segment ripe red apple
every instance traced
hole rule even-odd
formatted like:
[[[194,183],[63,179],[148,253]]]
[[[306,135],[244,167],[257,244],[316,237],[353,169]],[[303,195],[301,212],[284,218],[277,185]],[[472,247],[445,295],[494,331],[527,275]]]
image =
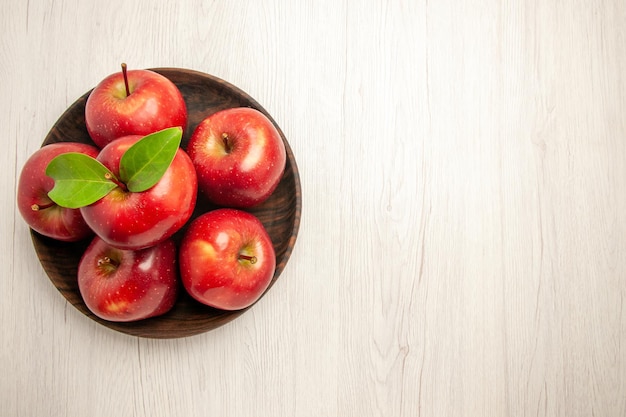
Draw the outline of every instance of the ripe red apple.
[[[130,192],[121,184],[95,203],[80,208],[83,217],[92,230],[107,243],[117,248],[135,250],[152,246],[172,236],[189,220],[195,207],[197,192],[197,179],[195,170],[189,156],[179,147],[171,164],[162,177],[155,185],[143,192]],[[108,144],[101,150],[96,159],[109,169],[119,179],[120,159],[127,149],[143,137],[132,135],[120,138]]]
[[[116,138],[129,135],[146,135],[170,127],[180,127],[185,129],[187,125],[187,110],[185,102],[181,93],[174,83],[167,78],[153,71],[140,69],[126,71],[124,64],[123,71],[109,75],[96,86],[89,95],[85,105],[85,119],[86,127],[93,141],[101,148]]]
[[[171,239],[146,249],[134,251],[114,248],[96,236],[82,255],[78,268],[78,284],[80,293],[88,309],[97,316],[108,321],[123,322],[139,320],[163,314],[169,311],[175,303],[178,291],[177,251],[175,245]]]
[[[26,223],[35,231],[45,236],[62,241],[79,241],[94,234],[84,220],[79,210],[66,208],[58,206],[48,197],[48,193],[54,186],[54,180],[45,174],[48,163],[55,157],[63,153],[74,152],[83,153],[95,158],[99,151],[96,147],[80,143],[70,142],[62,142],[47,145],[39,149],[29,157],[22,169],[18,184],[17,206]]]
[[[280,134],[274,125],[263,113],[251,108],[230,108],[210,115],[201,122],[194,131],[187,147],[187,151],[193,162],[197,172],[199,188],[211,201],[220,206],[239,208],[251,207],[265,201],[273,192],[282,178],[286,161],[286,150]]]
[[[263,225],[254,215],[238,209],[222,208],[205,213],[194,220],[187,229],[181,243],[179,254],[179,259],[182,283],[189,294],[199,302],[222,310],[237,310],[245,308],[257,301],[270,284],[274,273],[276,264],[275,253],[272,242]]]

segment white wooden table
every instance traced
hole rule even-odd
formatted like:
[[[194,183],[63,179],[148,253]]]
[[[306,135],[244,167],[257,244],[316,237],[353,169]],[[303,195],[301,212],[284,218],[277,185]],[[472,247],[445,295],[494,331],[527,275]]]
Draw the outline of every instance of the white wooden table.
[[[2,142],[0,187],[6,201],[0,221],[0,263],[5,267],[0,284],[0,415],[5,416],[576,416],[626,417],[626,3],[620,0],[558,1],[367,0],[363,2],[317,1],[34,1],[4,1],[1,15],[0,76]],[[37,261],[28,230],[15,207],[16,179],[26,158],[38,148],[52,125],[67,107],[123,62],[134,68],[179,67],[210,73],[242,88],[271,113],[287,137],[297,159],[303,191],[303,215],[296,248],[280,280],[252,310],[217,330],[184,339],[158,340],[133,337],[107,329],[84,316],[58,293]]]

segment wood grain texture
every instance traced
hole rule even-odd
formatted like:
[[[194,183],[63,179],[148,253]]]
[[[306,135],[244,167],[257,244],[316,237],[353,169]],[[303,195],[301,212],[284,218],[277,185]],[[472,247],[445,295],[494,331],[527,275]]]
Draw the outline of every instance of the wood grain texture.
[[[626,153],[626,3],[617,0],[565,1],[366,1],[359,5],[327,0],[303,3],[276,0],[87,2],[66,0],[6,3],[1,16],[0,66],[4,139],[2,192],[13,195],[21,166],[65,109],[123,61],[134,67],[179,67],[210,73],[241,88],[257,100],[281,126],[297,158],[302,191],[302,213],[298,241],[279,281],[252,310],[214,331],[176,340],[152,340],[121,334],[84,317],[51,285],[38,261],[28,230],[11,203],[0,221],[0,258],[6,270],[0,283],[0,415],[256,416],[261,415],[334,416],[626,416]]]

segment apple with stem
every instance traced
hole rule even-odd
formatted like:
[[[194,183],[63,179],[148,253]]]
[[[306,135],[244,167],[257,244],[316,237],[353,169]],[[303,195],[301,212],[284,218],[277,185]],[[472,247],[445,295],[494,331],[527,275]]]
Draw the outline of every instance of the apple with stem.
[[[46,168],[50,161],[60,154],[74,152],[81,153],[93,157],[97,156],[99,150],[93,146],[76,142],[60,142],[44,146],[32,154],[23,166],[18,183],[17,206],[25,222],[34,230],[43,235],[57,240],[71,242],[81,240],[93,235],[93,232],[84,220],[79,210],[59,206],[49,198],[48,193],[54,186],[54,180],[45,174]]]
[[[66,153],[53,158],[46,168],[46,174],[54,179],[54,188],[47,193],[51,200],[63,207],[79,209],[88,226],[107,243],[120,249],[135,250],[152,246],[170,237],[184,226],[191,216],[195,208],[197,193],[197,179],[194,167],[188,155],[180,147],[182,128],[176,126],[144,136],[132,135],[119,138],[103,147],[96,158],[78,153]]]
[[[238,107],[222,110],[210,115],[200,122],[194,131],[186,149],[193,162],[197,172],[199,189],[216,205],[234,208],[246,208],[258,205],[268,199],[278,185],[284,172],[286,161],[286,150],[280,134],[270,119],[258,110],[244,107]]]
[[[134,193],[120,178],[121,160],[126,151],[140,140],[141,136],[132,135],[120,138],[110,143],[101,150],[96,159],[112,172],[110,179],[117,186],[96,202],[80,208],[83,217],[92,230],[107,243],[120,249],[140,249],[154,245],[172,236],[189,220],[194,211],[197,194],[197,179],[195,170],[189,157],[182,148],[178,148],[170,165],[156,184],[144,191]]]
[[[185,289],[194,299],[206,305],[225,310],[238,310],[246,308],[258,300],[269,286],[274,275],[276,264],[275,252],[271,239],[261,221],[252,214],[242,210],[229,208],[221,208],[203,214],[195,219],[189,226],[182,239],[179,252],[180,276]]]
[[[118,249],[109,245],[96,235],[81,257],[78,267],[78,284],[80,293],[88,309],[94,314],[102,319],[117,322],[136,321],[164,314],[174,306],[178,292],[177,250],[173,241],[169,239],[149,248],[134,251]]]
[[[171,127],[181,126],[184,130],[187,125],[187,110],[185,101],[180,91],[174,83],[164,76],[153,71],[144,69],[128,70],[126,64],[122,64],[122,71],[109,75],[98,84],[90,93],[85,104],[85,122],[87,130],[93,141],[101,148],[113,140],[123,136],[134,135],[145,135]]]

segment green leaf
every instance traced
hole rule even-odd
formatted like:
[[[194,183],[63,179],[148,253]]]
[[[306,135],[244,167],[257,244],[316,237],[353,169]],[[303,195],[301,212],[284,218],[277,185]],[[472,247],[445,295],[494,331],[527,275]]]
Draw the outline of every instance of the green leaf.
[[[162,130],[143,137],[125,152],[120,161],[120,180],[125,183],[129,191],[134,192],[142,192],[154,186],[162,177],[172,162],[179,147],[182,137],[182,128],[178,127],[173,127]]]
[[[113,175],[107,168],[94,158],[81,153],[69,152],[57,156],[50,161],[46,169],[46,174],[55,180],[54,188],[47,195],[59,206],[70,208],[80,208],[91,204],[99,200],[117,186],[111,179]]]

